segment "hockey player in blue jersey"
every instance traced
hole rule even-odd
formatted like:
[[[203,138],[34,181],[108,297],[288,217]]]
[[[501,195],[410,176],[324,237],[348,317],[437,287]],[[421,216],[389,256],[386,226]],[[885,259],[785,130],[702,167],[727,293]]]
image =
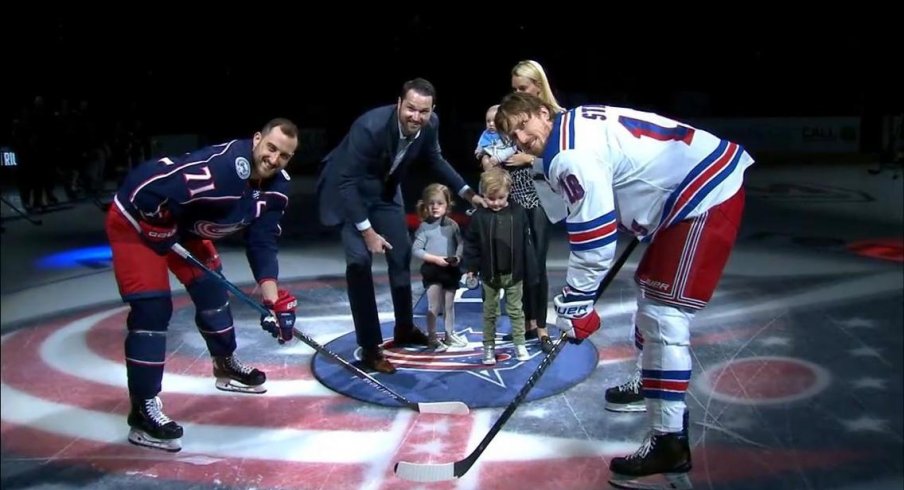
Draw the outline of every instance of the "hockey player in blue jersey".
[[[211,355],[216,385],[221,390],[263,394],[266,374],[236,359],[236,338],[226,288],[170,250],[178,242],[214,271],[222,268],[213,241],[242,231],[246,240],[246,256],[265,303],[274,315],[262,318],[261,327],[282,342],[292,341],[297,301],[288,290],[278,288],[277,240],[280,234],[280,220],[287,207],[289,176],[284,170],[298,146],[297,127],[287,119],[273,119],[249,139],[232,141],[203,148],[180,156],[145,162],[132,170],[117,193],[106,217],[106,231],[112,248],[114,272],[121,298],[130,305],[125,344],[126,367],[131,408],[128,418],[130,443],[171,451],[180,451],[183,428],[163,414],[160,394],[166,351],[166,333],[173,310],[168,275],[171,270],[185,287],[195,307],[195,321]]]

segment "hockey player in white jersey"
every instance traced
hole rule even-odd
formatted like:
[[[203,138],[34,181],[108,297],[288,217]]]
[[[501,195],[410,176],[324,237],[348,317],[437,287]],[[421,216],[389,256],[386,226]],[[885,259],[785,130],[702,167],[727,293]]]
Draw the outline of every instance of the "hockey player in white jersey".
[[[566,225],[571,249],[565,287],[554,299],[558,326],[579,341],[599,329],[600,319],[593,307],[595,294],[613,259],[618,228],[648,243],[635,275],[638,291],[635,333],[637,344],[643,346],[642,369],[634,388],[642,397],[650,420],[650,433],[638,451],[631,455],[611,460],[612,484],[632,488],[644,488],[639,478],[664,473],[676,488],[690,488],[691,457],[687,435],[685,395],[692,374],[688,330],[693,317],[711,298],[734,244],[744,205],[743,175],[754,159],[740,146],[712,134],[653,113],[601,105],[584,105],[559,114],[535,96],[516,93],[505,96],[498,109],[495,124],[499,133],[515,141],[522,150],[544,159],[544,172],[552,188],[566,199],[569,210]]]

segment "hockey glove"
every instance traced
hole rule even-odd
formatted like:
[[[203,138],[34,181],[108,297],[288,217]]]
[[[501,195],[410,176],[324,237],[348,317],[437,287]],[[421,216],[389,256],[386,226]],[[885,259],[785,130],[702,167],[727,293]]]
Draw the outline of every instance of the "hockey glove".
[[[558,328],[567,334],[570,340],[576,343],[580,343],[600,328],[601,320],[594,307],[594,295],[578,291],[567,286],[554,299],[554,306],[558,316],[556,324]]]
[[[222,263],[215,246],[211,240],[202,239],[183,240],[182,245],[196,257],[200,261],[213,271],[220,271],[222,268]]]
[[[159,255],[164,256],[168,254],[171,248],[178,240],[177,227],[175,223],[169,224],[152,224],[145,221],[138,221],[141,231],[141,236],[146,244]]]
[[[264,306],[272,311],[273,315],[261,317],[261,325],[264,330],[269,332],[281,344],[291,341],[294,336],[295,312],[297,305],[297,299],[286,290],[280,289],[278,293],[278,297],[275,302],[269,301],[264,301]]]

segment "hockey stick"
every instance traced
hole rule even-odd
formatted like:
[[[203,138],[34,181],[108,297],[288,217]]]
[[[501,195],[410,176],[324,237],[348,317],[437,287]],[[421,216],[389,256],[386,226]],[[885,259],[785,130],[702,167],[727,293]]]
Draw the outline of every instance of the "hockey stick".
[[[566,342],[567,334],[563,332],[555,343],[552,351],[548,353],[520,391],[491,428],[488,433],[473,451],[464,459],[451,463],[420,464],[401,461],[395,464],[394,473],[402,479],[420,482],[432,482],[454,480],[462,477],[472,466],[526,397],[529,392],[562,349]],[[596,299],[598,299],[614,278],[639,242],[635,237],[618,258],[602,281],[597,291]]]
[[[24,211],[15,206],[6,199],[0,196],[0,200],[13,210],[18,214],[23,217],[32,224],[38,226],[44,224],[40,218],[36,219],[31,217]]]
[[[327,349],[305,334],[297,329],[293,329],[293,335],[298,339],[325,356],[334,360],[363,380],[407,407],[422,413],[446,414],[451,415],[465,415],[469,413],[469,408],[464,403],[455,401],[445,402],[413,402],[397,393],[354,365]],[[263,305],[249,296],[243,291],[229,281],[221,272],[212,270],[197,259],[179,243],[173,245],[172,250],[177,254],[196,266],[200,268],[217,280],[236,296],[263,315],[269,316],[273,313]]]

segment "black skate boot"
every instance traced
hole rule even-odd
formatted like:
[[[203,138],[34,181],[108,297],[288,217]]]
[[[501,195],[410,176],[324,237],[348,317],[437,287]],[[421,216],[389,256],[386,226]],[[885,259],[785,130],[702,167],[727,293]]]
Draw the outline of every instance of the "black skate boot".
[[[141,400],[132,398],[131,409],[127,419],[130,429],[128,440],[135,445],[144,446],[176,453],[181,450],[181,438],[183,434],[183,428],[175,422],[168,418],[162,411],[162,402],[159,397]]]
[[[234,356],[220,357],[213,357],[213,372],[216,379],[216,387],[221,390],[235,392],[260,394],[266,392],[266,388],[263,386],[266,380],[266,375],[258,369],[245,365]]]
[[[632,455],[614,458],[610,463],[611,478],[609,482],[614,486],[621,488],[636,489],[644,489],[667,488],[681,490],[691,489],[692,485],[687,474],[692,468],[691,454],[686,430],[678,433],[656,434],[651,432],[637,451]],[[663,474],[669,485],[665,487],[644,481],[645,477]]]
[[[617,412],[641,412],[646,411],[645,402],[641,390],[642,386],[641,373],[636,370],[631,379],[624,384],[607,389],[605,394],[606,404],[605,408],[610,411]]]

